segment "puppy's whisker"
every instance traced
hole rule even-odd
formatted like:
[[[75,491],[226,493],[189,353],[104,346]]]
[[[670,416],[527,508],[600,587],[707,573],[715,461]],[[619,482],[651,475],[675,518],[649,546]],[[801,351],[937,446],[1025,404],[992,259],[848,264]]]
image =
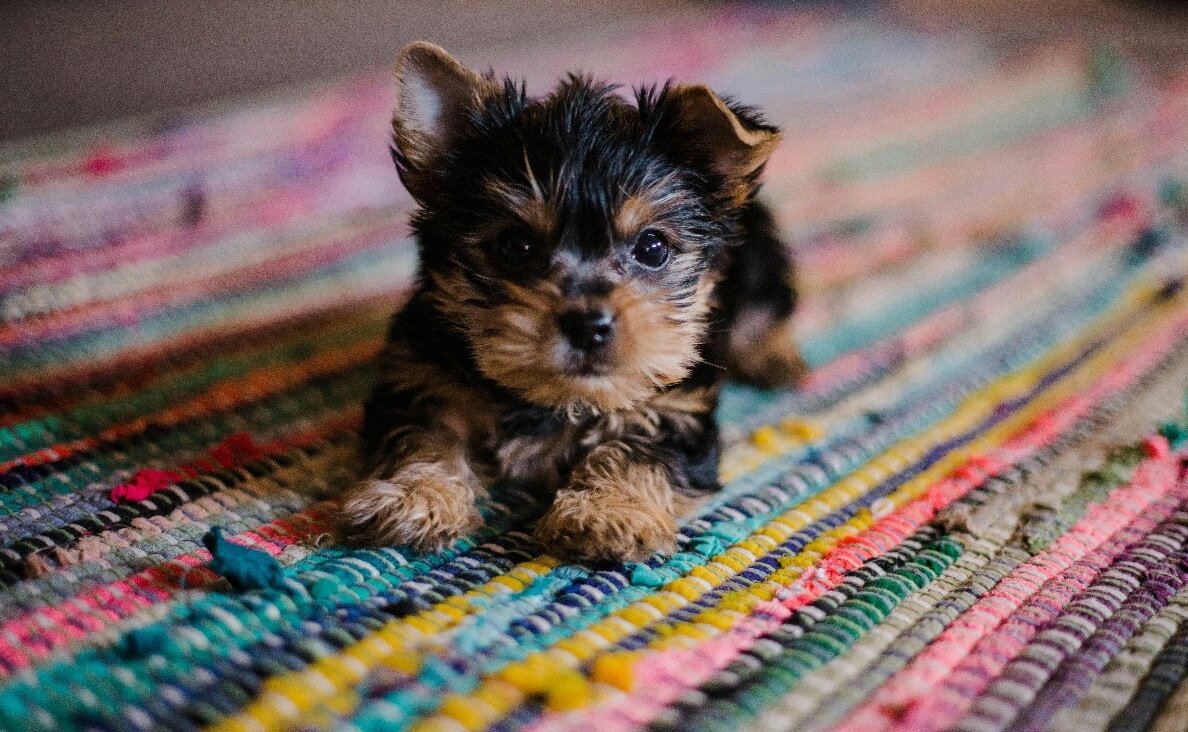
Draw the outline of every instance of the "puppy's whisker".
[[[527,148],[523,149],[523,160],[531,188],[534,196],[537,200],[544,201],[544,196],[538,184],[529,160]]]

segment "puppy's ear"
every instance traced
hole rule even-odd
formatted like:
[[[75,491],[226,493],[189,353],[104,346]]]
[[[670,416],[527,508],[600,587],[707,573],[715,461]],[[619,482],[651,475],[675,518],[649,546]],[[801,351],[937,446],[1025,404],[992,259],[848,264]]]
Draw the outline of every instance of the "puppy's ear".
[[[417,42],[407,46],[400,52],[396,64],[396,103],[392,120],[397,156],[397,163],[410,190],[416,195],[416,184],[421,172],[443,151],[448,148],[470,111],[493,86],[492,82],[467,69],[440,47],[429,43]]]
[[[719,174],[731,181],[748,179],[765,164],[780,140],[780,134],[777,129],[763,123],[743,108],[733,109],[705,85],[681,85],[672,90],[672,96],[677,124],[682,133],[692,139],[700,150],[708,156],[711,167]]]

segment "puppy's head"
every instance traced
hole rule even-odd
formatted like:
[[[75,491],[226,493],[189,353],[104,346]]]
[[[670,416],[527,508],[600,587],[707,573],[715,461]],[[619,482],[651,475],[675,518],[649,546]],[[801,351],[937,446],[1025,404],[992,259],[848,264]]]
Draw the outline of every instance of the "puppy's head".
[[[572,75],[545,98],[528,99],[522,85],[469,71],[435,45],[412,44],[398,58],[393,152],[402,180],[420,206],[412,221],[421,245],[422,276],[439,309],[466,338],[481,373],[529,401],[556,408],[625,409],[686,376],[697,360],[722,251],[736,240],[738,212],[754,192],[757,178],[779,135],[748,110],[729,105],[703,85],[640,89],[629,102],[613,88]]]

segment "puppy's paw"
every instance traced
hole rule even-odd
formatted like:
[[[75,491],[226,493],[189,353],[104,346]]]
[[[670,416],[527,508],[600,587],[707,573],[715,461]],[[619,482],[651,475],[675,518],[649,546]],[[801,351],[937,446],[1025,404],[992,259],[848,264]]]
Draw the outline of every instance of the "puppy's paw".
[[[651,502],[623,492],[587,490],[563,490],[558,493],[553,505],[540,520],[535,531],[535,537],[547,550],[571,558],[590,561],[643,561],[656,552],[672,552],[675,548],[676,528],[671,512]]]
[[[766,323],[761,326],[742,327],[731,335],[731,355],[730,370],[735,377],[747,383],[766,388],[794,386],[802,382],[808,371],[808,367],[793,337],[791,318]]]
[[[437,463],[413,463],[401,469],[388,479],[367,479],[343,499],[338,524],[338,534],[344,542],[364,546],[409,545],[421,551],[439,551],[482,526],[482,519],[474,503],[477,487],[473,475],[449,470]]]

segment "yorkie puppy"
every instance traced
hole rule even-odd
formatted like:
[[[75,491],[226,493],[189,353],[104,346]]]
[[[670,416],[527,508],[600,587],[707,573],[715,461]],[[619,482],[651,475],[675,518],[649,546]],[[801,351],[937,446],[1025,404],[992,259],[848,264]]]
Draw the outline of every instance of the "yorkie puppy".
[[[794,383],[804,369],[789,329],[795,298],[791,264],[768,211],[754,199],[760,174],[781,135],[754,110],[725,100],[703,85],[671,85],[637,90],[631,102],[609,86],[572,74],[545,98],[528,98],[523,84],[471,72],[437,46],[418,42],[403,49],[397,61],[393,156],[401,179],[419,206],[412,220],[420,255],[419,286],[393,321],[380,361],[379,381],[366,405],[362,440],[370,476],[342,499],[340,533],[349,543],[438,549],[481,526],[476,500],[490,481],[515,481],[553,497],[534,534],[550,551],[585,560],[637,560],[675,547],[674,494],[699,495],[718,489],[719,432],[713,416],[725,375],[766,386]]]

